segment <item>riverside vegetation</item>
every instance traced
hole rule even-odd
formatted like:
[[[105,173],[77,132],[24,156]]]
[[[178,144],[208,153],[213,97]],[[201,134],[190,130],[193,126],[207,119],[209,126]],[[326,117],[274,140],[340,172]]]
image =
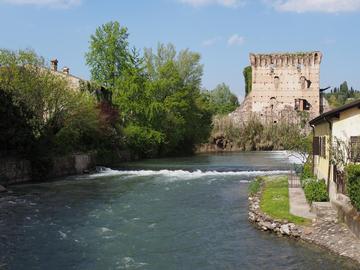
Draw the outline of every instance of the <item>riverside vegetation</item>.
[[[237,98],[225,84],[221,84],[211,92],[201,88],[203,66],[200,62],[200,55],[187,49],[178,52],[173,45],[159,44],[156,50],[146,49],[142,55],[139,50],[130,47],[128,30],[117,22],[109,22],[97,28],[90,40],[89,50],[86,56],[86,62],[90,68],[91,81],[83,81],[78,92],[71,89],[65,79],[50,71],[44,58],[29,50],[12,51],[5,49],[0,49],[0,142],[2,146],[0,150],[0,158],[9,157],[24,158],[31,161],[33,169],[33,178],[42,179],[51,166],[52,157],[74,153],[93,152],[97,154],[98,160],[116,160],[123,149],[131,153],[132,157],[137,158],[191,154],[197,144],[208,139],[212,126],[212,116],[219,113],[228,113],[238,106]]]
[[[34,178],[41,179],[49,169],[53,157],[74,153],[95,152],[99,161],[117,160],[124,150],[130,152],[133,158],[145,158],[192,154],[196,145],[214,139],[220,134],[234,145],[236,150],[269,150],[298,149],[311,142],[303,130],[303,126],[283,123],[272,125],[263,124],[255,118],[245,124],[236,126],[225,116],[239,106],[238,100],[227,85],[221,83],[213,90],[209,91],[201,87],[203,68],[200,55],[187,49],[178,52],[172,44],[159,44],[156,49],[145,49],[143,53],[130,45],[128,40],[129,34],[128,29],[117,22],[109,22],[97,28],[90,38],[89,49],[84,58],[90,69],[91,80],[82,82],[79,91],[73,91],[65,79],[51,72],[44,58],[29,50],[12,51],[4,49],[0,49],[0,109],[2,113],[0,117],[0,142],[3,147],[0,150],[0,157],[17,157],[29,159],[32,164]],[[244,75],[248,93],[250,84],[251,69],[245,68]]]
[[[222,138],[223,141],[230,142],[235,150],[247,151],[268,150],[295,150],[304,154],[310,153],[311,149],[312,137],[304,130],[302,125],[283,122],[280,122],[275,125],[270,123],[263,123],[256,117],[251,118],[249,121],[242,123],[234,123],[230,117],[226,115],[216,115],[213,120],[213,127],[209,141],[211,143],[217,139],[215,138]]]

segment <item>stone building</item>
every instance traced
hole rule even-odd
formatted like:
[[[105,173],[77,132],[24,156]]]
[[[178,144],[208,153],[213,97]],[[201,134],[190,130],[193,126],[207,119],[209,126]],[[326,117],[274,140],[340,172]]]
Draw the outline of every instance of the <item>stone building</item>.
[[[75,91],[88,91],[92,93],[96,97],[98,101],[107,102],[112,103],[112,92],[108,90],[104,87],[88,80],[82,79],[74,75],[70,74],[70,69],[67,67],[63,67],[61,71],[58,70],[58,59],[54,59],[50,61],[50,71],[51,73],[64,79],[68,84],[69,88]]]
[[[70,69],[67,67],[63,67],[62,71],[59,71],[58,68],[58,60],[56,59],[52,59],[51,62],[50,71],[54,74],[63,78],[67,81],[70,88],[77,91],[78,89],[79,91],[82,82],[85,82],[85,80],[82,80],[82,79],[71,74],[70,73]]]
[[[252,74],[251,91],[237,110],[229,115],[236,121],[246,121],[252,115],[256,115],[264,122],[268,122],[276,123],[280,121],[295,122],[299,121],[299,115],[305,115],[298,112],[308,112],[309,119],[318,116],[323,106],[320,96],[320,66],[322,58],[321,52],[315,51],[314,52],[296,53],[250,54],[250,59]]]

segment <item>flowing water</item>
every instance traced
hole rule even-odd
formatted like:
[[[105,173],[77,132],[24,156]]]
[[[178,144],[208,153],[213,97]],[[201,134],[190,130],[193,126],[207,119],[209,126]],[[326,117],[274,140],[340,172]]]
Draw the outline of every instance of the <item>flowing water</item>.
[[[49,183],[16,186],[12,188],[15,193],[5,198],[0,198],[0,269],[47,269],[52,270],[63,269],[152,269],[157,270],[186,269],[307,269],[357,269],[353,265],[325,251],[306,244],[258,231],[247,221],[247,195],[248,181],[259,175],[285,173],[289,168],[289,160],[282,152],[257,152],[220,155],[203,155],[187,158],[164,159],[125,164],[121,170],[105,170],[101,173],[85,177],[75,177]]]

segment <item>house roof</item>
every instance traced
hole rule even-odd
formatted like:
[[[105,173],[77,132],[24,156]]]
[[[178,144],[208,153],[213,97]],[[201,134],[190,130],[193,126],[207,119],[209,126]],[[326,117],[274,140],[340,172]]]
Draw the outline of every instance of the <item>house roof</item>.
[[[309,122],[311,126],[312,125],[315,125],[328,120],[333,117],[339,117],[339,115],[340,113],[349,109],[356,108],[356,107],[360,109],[360,99],[359,99],[344,105],[332,110],[322,114],[319,116],[313,119]]]

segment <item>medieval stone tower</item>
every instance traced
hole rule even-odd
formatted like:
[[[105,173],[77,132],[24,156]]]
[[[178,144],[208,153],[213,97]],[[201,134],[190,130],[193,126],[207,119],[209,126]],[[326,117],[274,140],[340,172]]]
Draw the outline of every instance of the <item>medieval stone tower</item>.
[[[320,65],[322,58],[321,52],[315,51],[316,52],[296,53],[253,54],[250,54],[250,60],[252,71],[252,78],[251,91],[245,99],[243,103],[238,110],[231,114],[232,116],[246,120],[250,114],[255,114],[263,121],[276,123],[281,120],[294,121],[299,112],[304,111],[309,113],[310,118],[316,117],[320,111]]]

